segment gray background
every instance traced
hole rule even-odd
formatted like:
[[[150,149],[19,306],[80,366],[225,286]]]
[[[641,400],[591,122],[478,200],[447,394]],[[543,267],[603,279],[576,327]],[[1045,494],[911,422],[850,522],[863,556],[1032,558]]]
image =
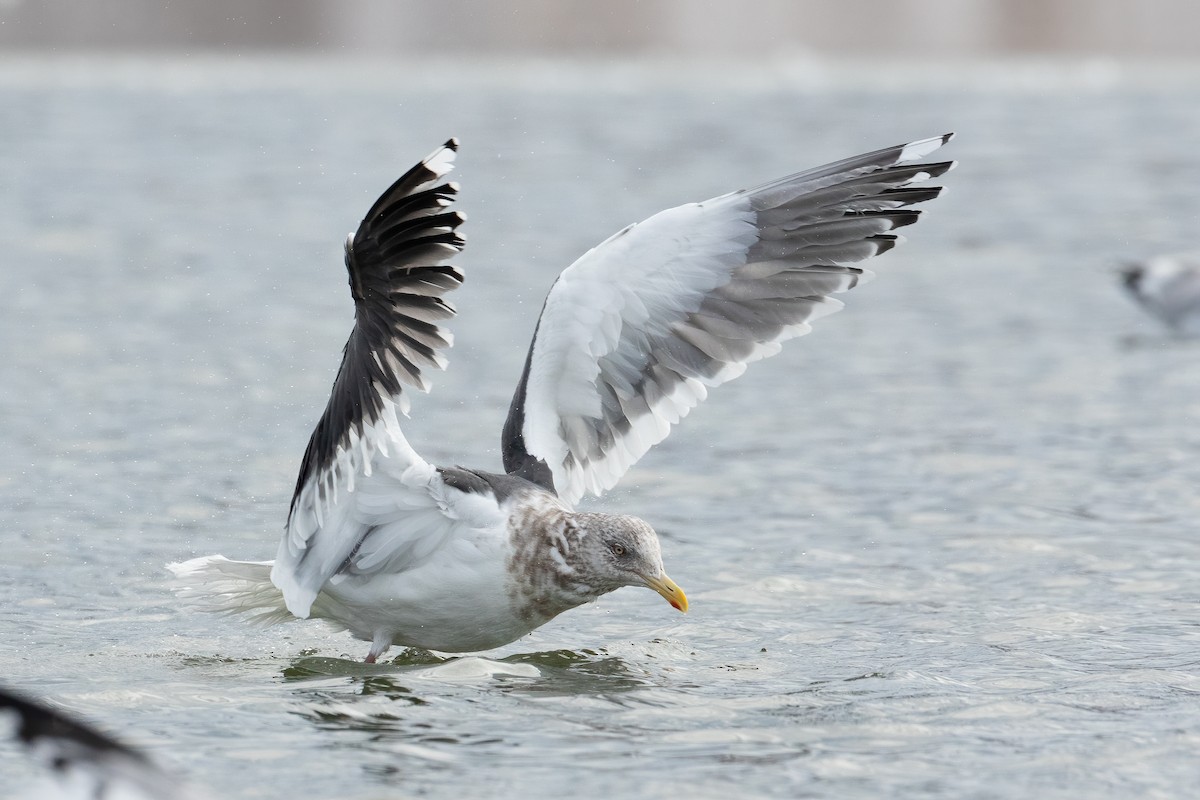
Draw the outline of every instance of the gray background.
[[[970,57],[1023,53],[1189,58],[1196,56],[1196,31],[1200,29],[1200,7],[1189,0],[897,0],[890,2],[841,2],[837,0],[610,0],[521,0],[499,3],[464,0],[297,0],[170,2],[151,0],[0,0],[0,45],[8,49],[166,50],[192,53],[205,50],[303,49],[344,55],[505,54],[548,54],[569,56],[662,55],[756,59],[785,56],[879,56],[915,58]]]

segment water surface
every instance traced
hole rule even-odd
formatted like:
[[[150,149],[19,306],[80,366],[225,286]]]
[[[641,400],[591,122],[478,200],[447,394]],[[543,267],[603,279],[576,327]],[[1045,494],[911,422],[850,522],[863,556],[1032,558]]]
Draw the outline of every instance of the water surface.
[[[1172,340],[1119,293],[1109,270],[1119,259],[1192,246],[1200,210],[1200,84],[1159,74],[1031,65],[950,75],[915,68],[711,70],[545,64],[438,67],[293,61],[30,62],[0,61],[0,238],[6,257],[0,276],[0,543],[0,669],[4,682],[83,714],[229,798],[554,797],[1176,797],[1200,784],[1200,644],[1196,516],[1200,508],[1200,345]],[[647,591],[621,590],[481,659],[406,652],[375,668],[358,663],[368,646],[309,622],[264,630],[180,608],[169,592],[163,563],[209,552],[254,559],[272,557],[307,436],[323,406],[352,317],[339,250],[345,234],[396,175],[451,134],[462,138],[460,207],[469,217],[450,371],[415,406],[408,437],[430,461],[498,468],[498,434],[542,297],[560,268],[613,231],[650,213],[850,154],[947,130],[960,132],[948,153],[962,163],[905,245],[876,262],[877,280],[847,296],[848,308],[714,396],[596,507],[640,514],[661,531],[668,569],[693,600],[685,618]],[[20,754],[3,745],[0,772],[14,788],[33,773]]]

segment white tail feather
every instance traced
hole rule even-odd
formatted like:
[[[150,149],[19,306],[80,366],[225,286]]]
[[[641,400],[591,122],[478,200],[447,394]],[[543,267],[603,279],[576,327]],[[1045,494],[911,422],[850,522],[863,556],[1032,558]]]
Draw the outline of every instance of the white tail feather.
[[[214,555],[168,564],[167,568],[176,576],[175,594],[180,598],[203,611],[245,616],[250,622],[268,626],[296,618],[286,609],[282,592],[271,582],[270,573],[273,562],[232,561],[221,555]]]

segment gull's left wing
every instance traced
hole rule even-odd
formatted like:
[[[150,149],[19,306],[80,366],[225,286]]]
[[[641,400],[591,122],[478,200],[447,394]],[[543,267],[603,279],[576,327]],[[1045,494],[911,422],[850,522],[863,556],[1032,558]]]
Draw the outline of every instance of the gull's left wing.
[[[949,141],[951,133],[857,156],[749,189],[664,211],[609,238],[563,271],[547,297],[503,431],[502,447],[505,469],[547,487],[571,505],[588,492],[598,495],[610,487],[713,388],[742,374],[750,362],[778,353],[781,341],[808,333],[812,321],[843,307],[830,295],[848,290],[872,275],[851,265],[892,248],[900,238],[888,232],[917,221],[920,212],[908,207],[937,197],[942,187],[921,184],[948,171],[954,162],[914,163]]]
[[[356,318],[325,411],[311,435],[301,464],[287,522],[272,571],[272,581],[283,592],[290,612],[304,618],[321,588],[332,575],[368,560],[368,553],[383,548],[377,559],[403,560],[404,552],[433,550],[451,521],[434,512],[438,525],[409,524],[405,535],[376,536],[364,544],[365,535],[402,508],[438,509],[428,490],[437,473],[407,442],[397,415],[407,413],[411,389],[428,391],[426,370],[443,368],[452,337],[438,323],[455,315],[454,307],[441,296],[462,284],[461,271],[441,261],[461,251],[464,241],[457,229],[465,217],[450,208],[459,187],[443,178],[452,168],[458,142],[452,138],[398,179],[376,201],[345,245],[345,259]]]

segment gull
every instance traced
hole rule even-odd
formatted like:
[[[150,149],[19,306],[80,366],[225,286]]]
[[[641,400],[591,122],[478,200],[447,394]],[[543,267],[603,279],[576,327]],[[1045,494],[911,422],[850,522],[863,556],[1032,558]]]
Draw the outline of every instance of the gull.
[[[1130,263],[1119,271],[1124,288],[1146,311],[1166,324],[1171,331],[1180,335],[1200,335],[1200,253],[1184,253],[1171,255],[1161,255],[1139,262]]]
[[[0,712],[9,711],[17,716],[16,737],[53,772],[54,780],[48,780],[18,796],[34,800],[199,800],[202,796],[156,765],[142,752],[125,745],[85,723],[34,699],[20,696],[0,687]]]
[[[750,188],[666,210],[616,233],[562,271],[546,297],[501,434],[502,472],[432,465],[418,454],[401,431],[413,390],[428,391],[428,372],[444,368],[452,336],[439,325],[456,311],[442,296],[462,283],[464,275],[443,261],[461,251],[463,214],[451,209],[459,186],[445,180],[460,145],[452,138],[386,189],[345,243],[345,259],[356,318],[327,405],[308,442],[274,562],[232,561],[218,554],[171,565],[180,596],[210,611],[235,613],[263,623],[318,617],[371,644],[366,662],[374,662],[394,645],[446,652],[482,652],[513,642],[560,614],[623,586],[648,587],[685,613],[688,597],[664,570],[659,540],[651,525],[636,517],[574,510],[581,498],[606,492],[714,388],[741,375],[749,364],[779,352],[783,341],[808,333],[812,322],[843,307],[834,296],[864,282],[872,273],[853,265],[891,249],[902,239],[890,231],[915,223],[922,213],[911,206],[937,198],[942,188],[925,183],[951,170],[954,162],[919,162],[952,138],[947,134],[866,153]]]

